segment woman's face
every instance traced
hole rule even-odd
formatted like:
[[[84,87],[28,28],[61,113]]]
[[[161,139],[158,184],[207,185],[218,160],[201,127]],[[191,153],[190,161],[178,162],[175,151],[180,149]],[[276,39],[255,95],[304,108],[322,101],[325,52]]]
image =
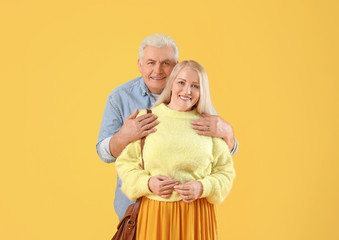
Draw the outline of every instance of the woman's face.
[[[194,70],[189,67],[184,67],[178,74],[173,83],[172,87],[172,91],[170,103],[169,102],[168,107],[174,110],[181,111],[188,111],[192,110],[192,108],[198,101],[200,97],[200,83],[198,73]]]

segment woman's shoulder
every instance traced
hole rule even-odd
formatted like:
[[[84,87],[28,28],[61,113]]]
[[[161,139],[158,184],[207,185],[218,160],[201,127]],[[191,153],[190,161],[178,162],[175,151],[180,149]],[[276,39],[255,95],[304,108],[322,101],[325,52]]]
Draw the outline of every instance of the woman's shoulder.
[[[215,149],[219,149],[220,151],[220,149],[224,151],[230,152],[229,148],[225,141],[221,138],[219,137],[213,137],[215,136],[211,137],[213,142],[214,148]]]

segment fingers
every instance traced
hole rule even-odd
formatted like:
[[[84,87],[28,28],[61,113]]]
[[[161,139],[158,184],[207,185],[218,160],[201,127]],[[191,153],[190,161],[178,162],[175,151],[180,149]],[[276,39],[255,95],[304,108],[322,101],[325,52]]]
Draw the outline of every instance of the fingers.
[[[152,192],[164,198],[166,198],[170,197],[174,189],[174,186],[178,184],[179,183],[178,180],[160,175],[159,175],[152,177],[149,182],[149,187]]]
[[[198,131],[196,132],[200,135],[207,136],[215,136],[215,135],[211,133],[213,132],[208,131]]]
[[[147,130],[142,132],[141,137],[141,138],[147,136],[152,133],[156,132],[158,130],[155,128],[151,128],[153,129]]]
[[[143,137],[144,136],[150,135],[149,134],[154,132],[154,130],[152,131],[148,131],[154,128],[155,126],[159,124],[159,121],[157,120],[157,116],[153,114],[149,113],[150,114],[147,114],[140,116],[136,119],[138,121],[140,128],[140,129],[143,133]]]
[[[200,114],[202,115],[202,118],[197,119],[193,121],[192,122],[193,125],[204,125],[210,121],[212,120],[213,115],[212,115],[205,113]]]
[[[195,193],[189,190],[181,190],[175,189],[175,190],[180,196],[184,202],[188,203],[192,202],[197,199],[197,198],[196,194],[193,194]]]
[[[158,122],[160,121],[156,120],[154,121],[153,121],[149,123],[145,124],[146,123],[141,123],[141,130],[144,131],[152,129],[157,125],[160,123]]]
[[[137,120],[141,123],[142,123],[146,124],[151,122],[157,119],[157,116],[151,113],[147,113],[147,114],[142,115],[137,118]]]
[[[166,191],[170,190],[172,193],[174,186],[175,186],[179,184],[179,181],[176,179],[171,178],[160,175],[158,175],[157,178],[160,182],[160,187],[162,194],[165,190]]]
[[[160,180],[163,181],[170,180],[174,182],[174,181],[178,182],[178,180],[176,179],[161,175],[157,175],[156,177]]]
[[[159,196],[163,197],[164,198],[168,198],[172,195],[173,189],[173,188],[165,191],[161,191],[159,194]]]
[[[184,202],[190,202],[194,201],[200,197],[202,193],[203,187],[201,182],[197,181],[191,181],[184,184],[174,186],[174,190],[180,195]]]
[[[139,110],[137,109],[128,117],[126,118],[129,119],[135,119],[139,112]]]
[[[181,184],[179,185],[178,185],[174,187],[176,189],[174,190],[183,191],[188,191],[192,189],[192,187],[190,185],[186,184]]]
[[[209,131],[211,127],[208,125],[192,125],[192,128],[196,130],[203,131]]]
[[[198,126],[205,125],[210,122],[206,119],[204,118],[201,118],[197,119],[193,121],[192,122],[193,127],[194,125]]]

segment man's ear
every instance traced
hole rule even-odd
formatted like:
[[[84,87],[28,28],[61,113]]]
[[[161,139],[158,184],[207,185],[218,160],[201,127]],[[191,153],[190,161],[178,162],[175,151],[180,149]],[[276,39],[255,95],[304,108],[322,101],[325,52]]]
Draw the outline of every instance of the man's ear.
[[[137,64],[138,64],[138,68],[140,73],[142,72],[141,69],[141,63],[140,59],[138,59]]]

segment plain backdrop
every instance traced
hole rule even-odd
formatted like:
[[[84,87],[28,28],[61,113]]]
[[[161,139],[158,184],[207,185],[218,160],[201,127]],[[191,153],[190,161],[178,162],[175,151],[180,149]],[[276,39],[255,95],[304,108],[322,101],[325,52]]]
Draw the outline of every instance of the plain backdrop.
[[[245,240],[294,240],[339,239],[339,196],[338,185],[339,155],[338,150],[339,124],[338,23],[339,1],[321,0],[257,0],[253,1],[203,0],[144,1],[82,0],[36,1],[0,0],[0,107],[1,111],[0,224],[0,239],[8,240],[85,239],[91,240],[110,239],[118,222],[113,207],[116,174],[114,164],[103,163],[96,154],[95,146],[107,96],[116,87],[138,76],[137,59],[138,48],[143,38],[153,33],[166,33],[175,39],[180,51],[179,60],[192,59],[199,61],[206,69],[210,80],[212,99],[218,114],[231,123],[239,143],[239,153],[233,157],[237,174],[233,189],[225,202],[217,207],[218,225],[220,239]]]

